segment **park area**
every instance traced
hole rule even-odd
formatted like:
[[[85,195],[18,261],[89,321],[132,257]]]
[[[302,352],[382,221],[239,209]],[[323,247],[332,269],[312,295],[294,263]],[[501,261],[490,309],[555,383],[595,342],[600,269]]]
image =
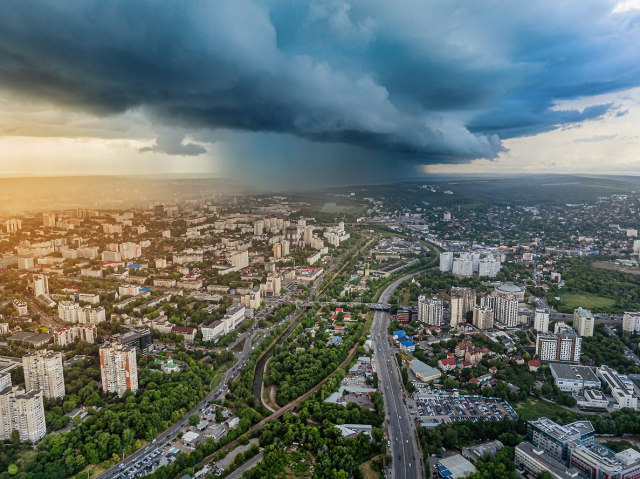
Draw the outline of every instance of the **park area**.
[[[575,308],[582,307],[594,312],[610,312],[610,310],[615,304],[615,300],[593,294],[585,293],[570,293],[560,293],[561,302],[558,303],[558,310],[563,313],[573,313]]]

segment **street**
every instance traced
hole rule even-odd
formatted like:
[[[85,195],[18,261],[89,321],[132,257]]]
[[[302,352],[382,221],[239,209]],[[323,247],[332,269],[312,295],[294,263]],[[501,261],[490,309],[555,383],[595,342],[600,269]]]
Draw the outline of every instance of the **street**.
[[[389,312],[381,311],[375,311],[371,332],[374,343],[374,347],[379,383],[384,399],[391,455],[393,457],[390,477],[396,479],[423,478],[422,454],[416,440],[415,427],[405,403],[405,393],[396,359],[391,352],[387,331],[389,320]],[[387,287],[380,297],[380,304],[386,304],[394,291],[400,283],[418,273],[413,273],[397,280]]]

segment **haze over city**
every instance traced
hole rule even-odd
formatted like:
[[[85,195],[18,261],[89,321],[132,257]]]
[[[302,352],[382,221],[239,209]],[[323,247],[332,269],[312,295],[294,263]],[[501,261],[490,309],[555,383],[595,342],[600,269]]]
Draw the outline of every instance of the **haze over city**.
[[[640,0],[506,2],[502,1],[264,0],[9,0],[0,3],[0,478],[56,479],[638,479],[640,471]]]

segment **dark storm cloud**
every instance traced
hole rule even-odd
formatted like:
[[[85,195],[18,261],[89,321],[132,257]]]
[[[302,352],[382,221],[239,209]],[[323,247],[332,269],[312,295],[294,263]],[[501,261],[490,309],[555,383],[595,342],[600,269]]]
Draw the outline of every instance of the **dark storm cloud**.
[[[176,131],[165,129],[165,131],[158,137],[153,145],[149,147],[144,147],[139,150],[142,153],[150,152],[167,154],[171,156],[197,156],[206,153],[207,150],[202,146],[197,144],[184,142],[184,134]]]
[[[580,111],[555,109],[556,101],[611,92],[638,85],[640,77],[638,53],[639,35],[633,12],[612,14],[614,3],[598,0],[575,2],[441,2],[372,0],[293,2],[273,0],[163,1],[8,0],[0,3],[0,89],[104,116],[138,108],[162,129],[154,146],[140,150],[193,156],[206,152],[202,146],[183,142],[184,135],[167,132],[166,127],[194,133],[223,129],[291,135],[312,142],[345,144],[412,159],[420,163],[492,158],[505,149],[499,139],[533,134],[602,117],[615,107],[610,104],[592,106]]]

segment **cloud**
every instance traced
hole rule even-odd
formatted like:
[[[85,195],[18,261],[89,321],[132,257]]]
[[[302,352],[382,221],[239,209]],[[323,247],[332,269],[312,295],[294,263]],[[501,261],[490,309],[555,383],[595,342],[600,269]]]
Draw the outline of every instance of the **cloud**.
[[[184,135],[173,131],[167,131],[162,136],[158,137],[152,146],[140,148],[139,152],[144,153],[148,152],[157,153],[163,153],[172,156],[198,156],[206,153],[208,151],[203,146],[193,143],[184,143]]]
[[[590,137],[584,138],[578,138],[572,141],[575,143],[582,143],[597,142],[610,140],[614,139],[619,136],[616,134],[613,134],[609,135],[595,135]]]
[[[33,99],[104,120],[133,111],[167,130],[150,146],[139,151],[192,156],[207,152],[200,144],[183,142],[186,134],[212,137],[221,130],[284,136],[311,150],[317,142],[359,148],[376,162],[384,162],[384,154],[418,163],[462,162],[477,158],[494,159],[506,150],[503,139],[532,135],[600,119],[616,109],[616,104],[604,103],[577,109],[557,110],[557,102],[631,88],[640,84],[639,31],[634,26],[636,10],[617,8],[614,2],[595,0],[581,2],[578,16],[574,5],[546,0],[524,4],[495,0],[475,3],[371,0],[295,2],[280,0],[196,0],[186,3],[175,0],[105,1],[12,0],[0,3],[0,89],[15,98]]]

